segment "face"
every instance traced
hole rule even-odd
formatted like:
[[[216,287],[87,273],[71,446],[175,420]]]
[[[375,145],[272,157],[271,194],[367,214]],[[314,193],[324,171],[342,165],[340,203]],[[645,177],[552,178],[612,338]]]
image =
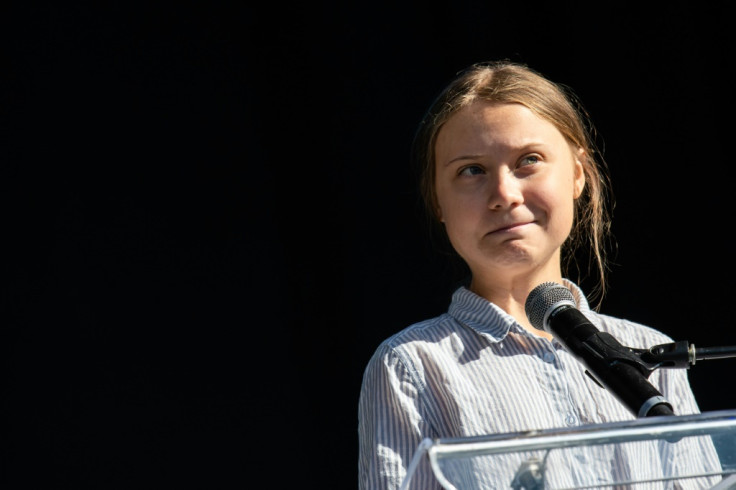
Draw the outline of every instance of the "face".
[[[560,248],[570,232],[573,221],[574,201],[581,193],[584,186],[584,173],[580,159],[584,156],[566,140],[556,127],[520,104],[505,104],[476,101],[452,116],[439,131],[435,147],[436,187],[439,217],[444,224],[452,245],[472,270],[474,282],[483,277],[495,281],[508,281],[525,274],[545,275],[555,277],[560,275]]]

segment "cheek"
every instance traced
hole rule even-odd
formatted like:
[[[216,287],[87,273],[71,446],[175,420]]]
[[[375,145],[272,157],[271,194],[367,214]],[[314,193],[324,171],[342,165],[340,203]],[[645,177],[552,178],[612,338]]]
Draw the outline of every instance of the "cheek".
[[[445,233],[453,249],[463,258],[467,260],[469,251],[475,248],[476,242],[474,231],[478,228],[467,214],[455,214],[447,216],[444,222]]]
[[[562,226],[567,227],[571,225],[574,213],[574,201],[572,189],[572,183],[559,185],[549,185],[542,187],[538,187],[526,194],[526,204],[531,208],[543,211],[547,214],[549,219],[553,220]]]
[[[558,195],[552,209],[554,209],[553,218],[559,229],[567,235],[570,231],[574,220],[574,199],[572,195],[564,194],[566,195]]]
[[[439,200],[441,221],[444,225],[446,234],[457,250],[465,238],[472,235],[478,228],[483,215],[483,208],[479,208],[476,202],[472,199],[452,199],[448,200]]]
[[[551,175],[537,186],[536,191],[543,196],[546,201],[560,205],[561,203],[572,202],[576,196],[576,189],[577,185],[572,172],[559,172],[556,174]]]
[[[456,195],[452,193],[450,189],[442,186],[442,184],[437,184],[435,194],[437,207],[436,212],[437,217],[442,222],[446,224],[448,220],[453,221],[458,205],[457,203],[458,199]]]
[[[438,209],[438,214],[442,219],[441,221],[450,226],[471,222],[477,219],[477,215],[483,213],[487,207],[486,201],[483,195],[475,193],[448,193],[446,194],[438,193],[437,197]]]

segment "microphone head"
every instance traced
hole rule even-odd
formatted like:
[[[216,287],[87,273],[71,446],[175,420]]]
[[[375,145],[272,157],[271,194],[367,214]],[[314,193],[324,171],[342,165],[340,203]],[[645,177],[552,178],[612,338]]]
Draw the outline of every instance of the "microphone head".
[[[576,307],[574,297],[571,291],[563,285],[553,282],[544,282],[533,289],[529,294],[525,303],[525,312],[530,322],[536,329],[550,331],[547,327],[547,319],[550,313],[559,306],[564,304]]]

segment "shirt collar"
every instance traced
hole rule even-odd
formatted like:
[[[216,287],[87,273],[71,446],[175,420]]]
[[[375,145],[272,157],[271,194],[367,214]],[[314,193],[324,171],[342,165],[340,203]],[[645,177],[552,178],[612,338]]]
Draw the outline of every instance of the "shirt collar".
[[[522,329],[513,317],[496,305],[474,293],[462,285],[453,294],[448,313],[459,322],[476,331],[492,342],[501,342],[511,329]],[[590,311],[589,304],[581,289],[571,281],[563,279],[562,284],[568,288],[572,293],[578,309],[586,316]]]

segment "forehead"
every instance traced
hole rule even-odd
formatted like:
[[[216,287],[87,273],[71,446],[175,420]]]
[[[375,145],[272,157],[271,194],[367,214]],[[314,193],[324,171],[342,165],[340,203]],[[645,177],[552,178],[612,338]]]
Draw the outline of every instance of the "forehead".
[[[508,129],[526,129],[530,131],[552,131],[559,132],[554,124],[540,116],[523,104],[517,103],[511,103],[489,102],[481,100],[475,100],[459,110],[448,119],[443,128],[455,126],[468,127],[478,127],[482,129],[486,127],[497,130]]]
[[[489,102],[476,100],[451,116],[439,131],[435,147],[438,155],[443,152],[461,148],[465,151],[472,151],[473,148],[506,147],[516,148],[534,144],[560,145],[568,142],[557,127],[522,104]]]

